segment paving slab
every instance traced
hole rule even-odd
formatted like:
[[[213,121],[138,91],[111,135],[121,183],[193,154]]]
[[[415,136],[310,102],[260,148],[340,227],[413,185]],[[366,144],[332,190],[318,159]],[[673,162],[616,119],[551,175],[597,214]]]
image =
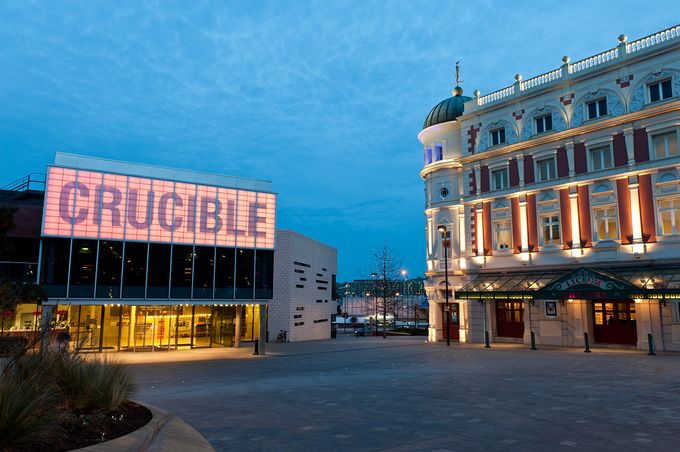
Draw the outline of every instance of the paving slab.
[[[441,450],[621,450],[675,450],[680,417],[680,354],[649,356],[641,352],[609,350],[587,354],[577,350],[548,349],[533,351],[521,346],[483,347],[424,343],[424,338],[363,338],[345,337],[338,340],[268,345],[267,356],[256,359],[226,354],[223,358],[206,353],[204,360],[143,363],[141,358],[131,366],[139,384],[137,398],[172,412],[203,434],[216,450],[263,451],[340,450]]]

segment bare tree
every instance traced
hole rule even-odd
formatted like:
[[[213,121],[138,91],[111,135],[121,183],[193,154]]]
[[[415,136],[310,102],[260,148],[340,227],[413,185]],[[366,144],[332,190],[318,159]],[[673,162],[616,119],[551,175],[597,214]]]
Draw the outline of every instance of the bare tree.
[[[375,283],[376,301],[382,309],[383,317],[383,338],[386,338],[387,318],[388,313],[395,315],[397,300],[397,295],[399,286],[400,264],[392,254],[386,242],[381,249],[373,252],[373,262],[372,275],[375,275]]]

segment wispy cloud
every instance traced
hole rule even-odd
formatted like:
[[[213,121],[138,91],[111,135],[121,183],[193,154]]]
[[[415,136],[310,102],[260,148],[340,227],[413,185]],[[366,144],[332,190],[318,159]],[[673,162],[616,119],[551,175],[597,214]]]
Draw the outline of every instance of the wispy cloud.
[[[59,150],[273,180],[280,197],[279,226],[295,229],[340,247],[340,277],[356,277],[370,257],[370,250],[388,239],[414,275],[423,271],[423,188],[418,176],[423,154],[416,137],[425,116],[433,105],[449,95],[452,85],[454,61],[461,59],[466,90],[487,92],[509,84],[517,71],[529,76],[557,66],[563,53],[579,58],[613,44],[621,31],[636,37],[670,24],[658,15],[629,14],[640,5],[626,0],[613,7],[606,3],[437,1],[383,2],[357,1],[174,2],[6,2],[0,5],[0,148],[0,179],[7,181],[42,169]],[[672,1],[658,7],[672,10]]]

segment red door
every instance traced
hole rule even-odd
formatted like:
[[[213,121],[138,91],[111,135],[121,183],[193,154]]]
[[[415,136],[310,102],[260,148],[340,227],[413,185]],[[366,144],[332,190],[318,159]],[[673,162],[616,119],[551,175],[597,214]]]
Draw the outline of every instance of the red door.
[[[450,340],[457,341],[459,340],[459,303],[449,303],[449,335]],[[447,316],[446,305],[442,303],[442,318],[444,322],[442,326],[443,332],[443,339],[446,340],[447,338],[446,334]]]
[[[594,338],[596,342],[606,343],[635,345],[637,341],[635,303],[628,300],[612,300],[601,302],[593,302]]]
[[[497,335],[501,337],[506,337],[523,338],[524,332],[524,324],[523,320],[524,310],[522,301],[496,301],[496,309]]]

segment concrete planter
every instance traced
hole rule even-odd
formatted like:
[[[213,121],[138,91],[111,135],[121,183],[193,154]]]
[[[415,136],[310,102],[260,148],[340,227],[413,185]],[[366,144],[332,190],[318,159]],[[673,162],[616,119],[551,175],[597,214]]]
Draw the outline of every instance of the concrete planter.
[[[152,419],[143,427],[127,435],[108,441],[76,450],[79,451],[118,452],[127,451],[154,451],[187,450],[202,452],[216,451],[205,438],[196,430],[178,417],[159,408],[150,405],[135,401],[149,409],[152,413]]]

